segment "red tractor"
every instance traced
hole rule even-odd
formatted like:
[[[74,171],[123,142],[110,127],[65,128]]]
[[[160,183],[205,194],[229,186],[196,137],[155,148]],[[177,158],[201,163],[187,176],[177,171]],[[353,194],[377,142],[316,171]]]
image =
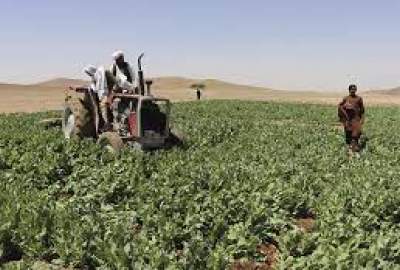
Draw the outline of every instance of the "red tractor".
[[[127,144],[143,150],[149,150],[169,147],[182,144],[182,140],[171,132],[170,121],[171,102],[167,99],[154,97],[151,93],[151,89],[152,80],[145,81],[141,65],[142,54],[138,59],[138,77],[139,83],[137,91],[134,93],[121,89],[118,93],[111,94],[108,104],[111,128],[102,133],[102,123],[99,111],[99,103],[97,95],[89,88],[76,88],[77,91],[67,91],[62,120],[62,130],[66,138],[76,137],[81,138],[89,137],[97,139],[98,143],[112,151],[117,152]],[[109,73],[105,76],[111,76]],[[144,88],[146,83],[147,89]]]

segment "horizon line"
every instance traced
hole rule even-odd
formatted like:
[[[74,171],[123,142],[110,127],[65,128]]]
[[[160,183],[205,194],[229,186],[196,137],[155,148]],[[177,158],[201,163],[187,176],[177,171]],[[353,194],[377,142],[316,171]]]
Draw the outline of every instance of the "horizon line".
[[[229,80],[222,79],[209,77],[210,78],[196,78],[187,76],[171,75],[160,75],[158,76],[151,77],[152,79],[167,78],[175,78],[184,80],[203,81],[213,80],[225,83],[230,84],[241,86],[245,86],[264,89],[265,90],[279,91],[302,92],[312,92],[322,93],[324,92],[333,93],[342,92],[348,89],[333,89],[325,90],[327,89],[322,90],[312,89],[285,89],[273,88],[266,86],[254,83],[240,83]],[[59,80],[73,80],[88,81],[84,79],[77,77],[58,77],[56,76],[51,78],[43,80],[37,80],[32,82],[26,83],[17,82],[13,81],[1,81],[0,85],[7,85],[26,86],[26,87],[39,85],[47,83],[52,81]],[[358,92],[383,91],[393,90],[399,88],[400,86],[395,86],[393,87],[383,88],[383,87],[360,89],[359,88]]]

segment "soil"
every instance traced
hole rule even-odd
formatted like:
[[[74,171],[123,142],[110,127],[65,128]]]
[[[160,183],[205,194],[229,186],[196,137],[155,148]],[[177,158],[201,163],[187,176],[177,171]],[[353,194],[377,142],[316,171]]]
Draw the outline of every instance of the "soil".
[[[231,267],[231,270],[270,270],[274,269],[278,259],[278,251],[277,247],[273,244],[269,243],[265,244],[262,244],[257,247],[257,252],[264,256],[264,261],[262,262],[244,261],[240,261],[238,260],[233,263]]]
[[[310,209],[303,209],[305,210],[299,212],[295,217],[295,223],[298,228],[303,232],[305,233],[309,233],[313,231],[315,229],[316,223],[316,214]]]
[[[315,218],[311,217],[306,217],[304,218],[300,218],[296,219],[296,224],[297,226],[302,232],[307,233],[312,232],[315,228]]]

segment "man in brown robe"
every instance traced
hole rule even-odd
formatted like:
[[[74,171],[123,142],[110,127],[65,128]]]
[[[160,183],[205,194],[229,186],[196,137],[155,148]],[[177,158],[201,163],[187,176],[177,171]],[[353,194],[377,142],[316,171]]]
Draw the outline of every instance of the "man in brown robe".
[[[362,129],[362,125],[364,121],[364,113],[365,111],[362,98],[356,94],[357,90],[357,85],[349,85],[349,96],[344,97],[342,101],[338,104],[338,115],[344,127],[346,143],[353,152],[358,152],[360,149],[359,143],[359,139],[361,135]]]

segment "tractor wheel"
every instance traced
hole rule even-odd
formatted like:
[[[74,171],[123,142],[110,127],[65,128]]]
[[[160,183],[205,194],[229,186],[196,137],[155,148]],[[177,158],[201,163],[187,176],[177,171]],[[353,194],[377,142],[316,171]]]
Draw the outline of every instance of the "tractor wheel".
[[[68,139],[72,137],[77,137],[81,138],[90,137],[95,137],[96,135],[94,119],[93,119],[89,104],[84,100],[80,98],[71,98],[65,102],[62,120],[62,128],[64,135],[64,137]]]
[[[97,141],[97,143],[109,151],[113,153],[118,153],[124,146],[124,144],[120,136],[115,132],[103,132],[99,137]]]
[[[173,130],[170,130],[170,134],[166,141],[166,144],[167,148],[175,146],[181,147],[183,146],[185,141],[185,137],[182,132],[179,131],[175,129],[171,129]]]

